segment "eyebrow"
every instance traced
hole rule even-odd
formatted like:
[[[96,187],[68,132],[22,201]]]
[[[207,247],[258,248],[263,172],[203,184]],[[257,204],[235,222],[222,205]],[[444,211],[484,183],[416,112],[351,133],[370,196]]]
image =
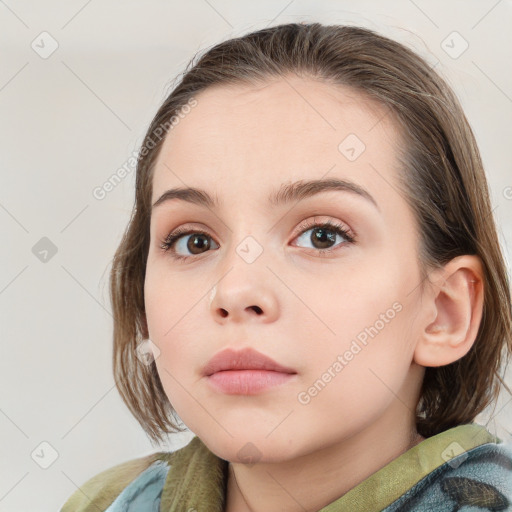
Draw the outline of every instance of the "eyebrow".
[[[371,194],[365,189],[359,185],[349,180],[334,178],[326,178],[328,179],[304,180],[286,184],[282,184],[278,190],[270,194],[268,200],[270,205],[275,207],[295,201],[299,201],[327,191],[341,191],[348,192],[363,198],[375,206],[376,209],[380,212],[379,206]],[[220,204],[218,198],[201,189],[192,187],[182,187],[167,190],[158,198],[152,206],[153,209],[165,202],[173,200],[180,200],[212,209],[218,208]]]

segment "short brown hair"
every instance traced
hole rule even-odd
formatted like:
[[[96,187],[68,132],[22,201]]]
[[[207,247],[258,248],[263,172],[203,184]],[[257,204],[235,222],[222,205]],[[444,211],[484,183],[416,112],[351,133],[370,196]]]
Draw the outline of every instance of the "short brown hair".
[[[465,357],[445,366],[427,367],[416,412],[417,431],[426,438],[458,425],[470,422],[499,396],[500,383],[510,390],[500,375],[502,360],[508,361],[512,348],[512,314],[509,279],[499,243],[484,170],[475,138],[458,100],[447,83],[425,60],[403,45],[363,27],[290,23],[263,29],[215,45],[198,59],[194,56],[180,80],[158,110],[146,133],[137,161],[135,203],[131,218],[114,257],[110,277],[110,289],[114,321],[113,371],[117,386],[122,398],[152,441],[161,441],[164,434],[183,430],[174,419],[178,418],[164,391],[154,363],[145,366],[136,356],[137,343],[148,337],[144,303],[144,283],[150,236],[152,177],[155,163],[165,137],[154,139],[195,95],[213,85],[254,84],[295,74],[349,87],[381,103],[401,128],[404,145],[396,149],[401,163],[399,185],[414,214],[420,234],[419,263],[424,283],[430,271],[463,254],[479,255],[483,265],[484,291],[483,314],[475,342]]]

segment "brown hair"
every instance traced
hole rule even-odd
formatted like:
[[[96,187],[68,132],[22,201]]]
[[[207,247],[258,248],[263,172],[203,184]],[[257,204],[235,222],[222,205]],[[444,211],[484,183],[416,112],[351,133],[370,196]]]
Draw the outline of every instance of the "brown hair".
[[[509,282],[497,235],[485,174],[475,138],[459,102],[446,82],[419,56],[405,46],[368,29],[351,26],[291,23],[264,29],[216,44],[194,63],[197,55],[191,60],[181,79],[160,107],[146,133],[137,164],[135,203],[130,221],[114,257],[109,279],[114,321],[113,369],[117,387],[124,401],[152,441],[159,442],[166,433],[184,431],[173,419],[179,419],[164,391],[154,363],[146,366],[136,356],[137,343],[148,337],[143,293],[150,234],[152,179],[154,165],[165,137],[154,138],[179,120],[180,109],[198,93],[213,85],[254,84],[285,77],[292,73],[350,87],[388,107],[388,112],[402,129],[403,145],[397,151],[401,166],[398,186],[414,213],[420,234],[419,261],[424,283],[430,270],[441,267],[457,255],[470,254],[479,255],[484,269],[484,296],[483,315],[475,342],[464,357],[446,366],[427,367],[416,412],[417,431],[426,438],[453,427],[470,422],[499,396],[501,383],[510,391],[500,375],[502,360],[508,361],[512,348],[512,313]]]

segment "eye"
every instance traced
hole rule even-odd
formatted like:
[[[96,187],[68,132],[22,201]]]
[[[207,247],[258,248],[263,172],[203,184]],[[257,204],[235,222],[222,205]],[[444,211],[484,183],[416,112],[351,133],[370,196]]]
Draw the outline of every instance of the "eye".
[[[307,221],[300,225],[301,234],[296,239],[305,242],[311,242],[316,253],[322,256],[335,250],[333,246],[336,242],[336,237],[341,237],[346,240],[345,244],[337,244],[340,245],[347,245],[355,242],[355,237],[350,234],[348,230],[344,228],[341,224],[335,223],[328,221],[321,223],[316,223],[316,217],[314,221]],[[311,232],[309,236],[306,233]]]
[[[209,234],[205,232],[183,228],[179,228],[168,235],[161,243],[160,248],[165,252],[170,252],[174,259],[183,261],[205,252],[210,249],[219,247]],[[322,256],[335,250],[331,244],[336,243],[336,238],[341,236],[347,241],[343,244],[337,244],[342,245],[350,244],[355,242],[355,237],[346,229],[342,225],[328,221],[321,223],[317,223],[315,217],[315,221],[305,221],[299,227],[301,233],[296,239],[304,241],[309,240],[318,247],[313,247],[314,252]],[[306,236],[307,231],[313,231],[313,235]],[[193,255],[185,254],[188,252]],[[212,247],[211,241],[215,247]]]
[[[202,249],[209,249],[211,245],[209,240],[213,240],[207,233],[203,232],[178,228],[177,230],[169,234],[162,242],[160,246],[165,252],[170,251],[172,255],[172,257],[178,260],[184,260],[189,258],[192,256],[178,254],[177,250],[187,250],[193,254],[201,254]],[[195,235],[189,238],[188,235]]]

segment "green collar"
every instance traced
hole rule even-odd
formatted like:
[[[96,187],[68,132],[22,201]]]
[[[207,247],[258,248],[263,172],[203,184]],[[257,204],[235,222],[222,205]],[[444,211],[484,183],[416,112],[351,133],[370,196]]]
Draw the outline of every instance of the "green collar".
[[[493,436],[482,426],[472,423],[457,426],[426,439],[414,446],[373,474],[337,500],[323,508],[318,512],[339,512],[343,510],[349,510],[353,512],[380,512],[400,497],[427,475],[459,454],[481,445],[488,443],[503,442],[498,438]]]
[[[492,435],[482,426],[472,423],[457,426],[422,441],[386,465],[335,501],[323,508],[318,512],[339,512],[349,510],[353,512],[379,512],[396,500],[428,474],[458,454],[486,443],[502,443],[501,439]],[[170,453],[160,453],[158,458],[167,461],[172,465],[165,482],[162,493],[160,509],[166,512],[177,512],[192,508],[214,512],[224,512],[229,462],[211,452],[196,435],[185,447]]]

